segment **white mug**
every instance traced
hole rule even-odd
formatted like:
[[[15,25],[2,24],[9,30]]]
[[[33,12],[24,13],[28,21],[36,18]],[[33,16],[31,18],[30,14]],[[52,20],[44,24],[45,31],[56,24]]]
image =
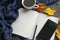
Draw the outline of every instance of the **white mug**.
[[[33,9],[36,5],[36,0],[22,0],[22,5],[27,9]]]

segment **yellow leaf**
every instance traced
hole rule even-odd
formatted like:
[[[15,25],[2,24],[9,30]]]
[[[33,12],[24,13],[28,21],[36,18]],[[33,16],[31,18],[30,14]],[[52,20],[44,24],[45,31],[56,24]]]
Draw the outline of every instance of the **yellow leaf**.
[[[47,15],[53,16],[55,13],[57,11],[51,8],[46,8],[44,11],[44,13],[49,14]]]

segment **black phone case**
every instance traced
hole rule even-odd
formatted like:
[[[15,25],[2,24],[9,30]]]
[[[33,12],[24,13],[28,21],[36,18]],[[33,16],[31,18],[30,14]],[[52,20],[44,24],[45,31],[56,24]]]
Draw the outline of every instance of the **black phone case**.
[[[36,38],[36,40],[50,40],[51,37],[55,31],[58,25],[59,24],[57,24],[54,22],[48,19],[46,23],[42,29],[39,33]]]

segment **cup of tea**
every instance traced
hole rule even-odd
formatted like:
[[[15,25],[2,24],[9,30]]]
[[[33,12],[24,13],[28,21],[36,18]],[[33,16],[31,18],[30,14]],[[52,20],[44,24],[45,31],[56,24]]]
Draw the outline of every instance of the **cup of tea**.
[[[33,9],[34,8],[36,4],[36,0],[22,0],[22,4],[24,8],[29,9]]]

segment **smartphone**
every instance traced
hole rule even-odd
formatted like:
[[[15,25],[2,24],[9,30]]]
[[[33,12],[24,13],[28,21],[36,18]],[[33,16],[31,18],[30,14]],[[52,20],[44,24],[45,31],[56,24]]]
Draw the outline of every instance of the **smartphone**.
[[[58,25],[59,24],[57,24],[54,22],[48,19],[46,23],[39,33],[36,38],[36,40],[50,40],[51,37],[55,31]]]

